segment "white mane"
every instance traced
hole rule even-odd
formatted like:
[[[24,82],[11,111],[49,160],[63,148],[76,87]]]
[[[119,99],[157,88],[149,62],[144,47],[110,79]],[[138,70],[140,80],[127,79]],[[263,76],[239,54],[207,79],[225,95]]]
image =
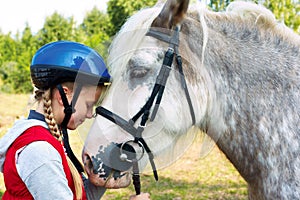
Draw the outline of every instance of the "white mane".
[[[163,7],[154,7],[150,8],[144,9],[138,12],[134,15],[128,19],[114,39],[110,47],[108,60],[108,64],[112,77],[119,77],[119,74],[126,65],[129,59],[133,55],[134,51],[138,48],[142,40],[149,28],[152,22],[157,16]],[[117,46],[114,45],[117,44]]]
[[[218,13],[209,11],[205,5],[197,2],[196,7],[195,5],[191,5],[188,12],[197,12],[199,17],[199,21],[202,25],[202,30],[204,34],[203,41],[203,52],[205,49],[208,36],[206,21],[207,20],[206,16],[212,16],[224,18],[225,17],[231,21],[238,20],[242,23],[249,22],[265,29],[273,29],[274,32],[279,34],[284,38],[290,39],[292,41],[299,41],[297,34],[283,24],[277,22],[272,12],[265,8],[265,7],[248,2],[237,1],[231,3],[227,8],[226,12],[222,12]],[[133,53],[139,46],[141,41],[145,35],[154,19],[158,16],[162,8],[162,3],[158,3],[157,5],[151,8],[147,8],[139,11],[128,19],[114,39],[109,51],[108,65],[111,71],[112,77],[119,77],[121,70],[126,64]]]
[[[267,30],[268,33],[273,32],[275,36],[276,34],[280,36],[284,39],[288,40],[292,43],[296,42],[294,41],[300,42],[299,37],[293,30],[288,27],[282,22],[280,20],[276,19],[274,14],[269,10],[263,6],[255,4],[255,3],[239,1],[234,1],[236,2],[231,2],[228,6],[226,10],[226,15],[234,24],[235,20],[242,20],[241,23],[250,23],[250,25],[254,25],[258,27],[262,30]]]

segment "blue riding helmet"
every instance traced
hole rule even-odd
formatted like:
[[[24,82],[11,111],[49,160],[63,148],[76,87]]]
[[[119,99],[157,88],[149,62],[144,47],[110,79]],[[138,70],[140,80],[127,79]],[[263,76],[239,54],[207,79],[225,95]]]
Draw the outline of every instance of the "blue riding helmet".
[[[104,85],[110,83],[111,77],[107,69],[102,57],[94,50],[82,44],[76,42],[66,41],[57,41],[45,45],[38,50],[34,56],[32,60],[30,68],[32,81],[35,86],[40,89],[47,89],[61,83],[66,82],[80,82],[84,84],[100,85]]]

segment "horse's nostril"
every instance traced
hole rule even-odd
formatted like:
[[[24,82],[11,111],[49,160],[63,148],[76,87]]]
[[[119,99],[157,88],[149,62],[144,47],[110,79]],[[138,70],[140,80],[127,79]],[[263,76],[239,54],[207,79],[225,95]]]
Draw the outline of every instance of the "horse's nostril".
[[[89,170],[89,173],[93,168],[93,164],[91,159],[89,155],[87,154],[85,154],[84,157],[85,158],[84,161],[84,165],[86,170]]]

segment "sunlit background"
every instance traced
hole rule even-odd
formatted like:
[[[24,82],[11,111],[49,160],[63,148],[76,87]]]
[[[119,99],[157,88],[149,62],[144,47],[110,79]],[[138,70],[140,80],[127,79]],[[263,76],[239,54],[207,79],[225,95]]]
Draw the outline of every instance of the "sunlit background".
[[[99,10],[104,11],[106,10],[106,4],[108,0],[62,0],[64,1],[58,0],[1,0],[0,5],[0,28],[2,32],[6,34],[10,32],[14,34],[18,31],[23,31],[27,23],[31,28],[33,33],[37,32],[38,30],[42,28],[46,17],[52,15],[56,11],[65,17],[73,16],[77,23],[81,23],[85,15],[88,11],[92,10],[93,7],[97,7]]]

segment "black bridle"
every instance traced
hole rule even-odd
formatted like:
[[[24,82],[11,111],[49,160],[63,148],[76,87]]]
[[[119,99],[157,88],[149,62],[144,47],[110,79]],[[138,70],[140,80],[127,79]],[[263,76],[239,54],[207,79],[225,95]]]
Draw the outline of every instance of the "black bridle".
[[[134,140],[130,141],[138,144],[141,148],[147,152],[156,182],[158,180],[158,176],[156,168],[154,161],[154,157],[151,150],[143,138],[142,133],[146,127],[146,124],[150,117],[150,121],[153,121],[155,118],[163,95],[166,83],[167,82],[174,58],[175,55],[176,61],[181,78],[181,85],[185,92],[186,97],[189,107],[193,126],[195,123],[195,116],[194,111],[183,71],[182,66],[182,61],[181,57],[178,52],[179,40],[179,27],[176,27],[171,35],[155,30],[151,28],[146,35],[151,36],[155,38],[165,42],[169,44],[169,47],[165,54],[162,66],[156,80],[154,87],[150,96],[142,108],[128,121],[127,121],[116,114],[100,106],[96,108],[96,113],[102,116],[111,121],[133,136]],[[122,154],[122,145],[120,151],[121,152],[120,159],[128,162],[132,162],[133,166],[133,183],[135,187],[136,194],[140,194],[140,181],[138,165],[138,159],[128,160],[124,154]],[[141,119],[140,125],[137,128],[134,126],[136,122],[140,117]],[[155,104],[151,114],[151,111],[155,100]],[[128,143],[128,141],[122,144]]]

